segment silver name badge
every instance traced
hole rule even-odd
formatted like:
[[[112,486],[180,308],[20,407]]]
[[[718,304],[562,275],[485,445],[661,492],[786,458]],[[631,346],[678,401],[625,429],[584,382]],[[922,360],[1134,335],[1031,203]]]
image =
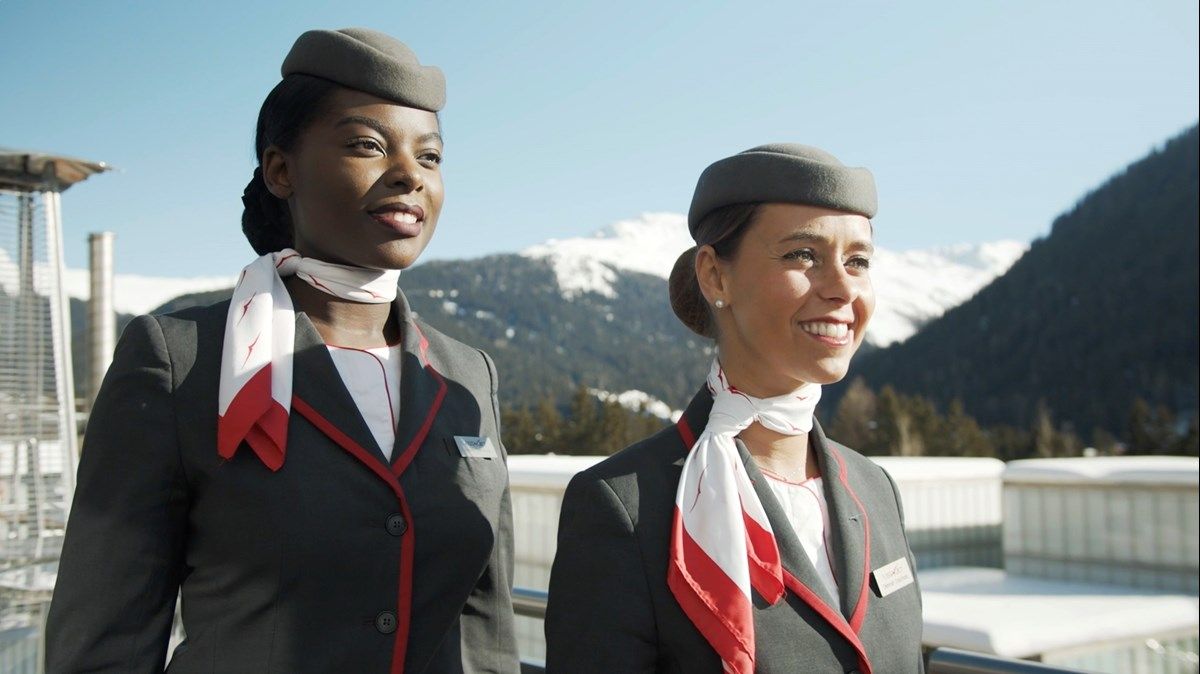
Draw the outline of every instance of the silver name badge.
[[[897,590],[913,583],[914,579],[907,558],[902,557],[873,571],[872,575],[881,597],[885,597]]]
[[[454,441],[461,456],[465,458],[497,458],[497,453],[496,448],[489,437],[455,436]]]

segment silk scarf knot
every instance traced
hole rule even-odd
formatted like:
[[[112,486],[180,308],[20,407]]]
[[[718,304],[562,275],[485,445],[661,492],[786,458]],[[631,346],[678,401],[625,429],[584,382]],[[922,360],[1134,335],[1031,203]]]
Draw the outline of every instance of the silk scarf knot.
[[[233,293],[227,316],[220,370],[217,444],[219,457],[230,460],[242,442],[246,442],[262,462],[272,471],[280,470],[284,462],[292,388],[295,329],[295,311],[282,279],[294,275],[318,290],[343,299],[365,303],[387,303],[395,301],[400,270],[379,270],[339,265],[303,257],[291,248],[258,257],[243,269]]]
[[[783,570],[773,530],[738,452],[734,437],[755,422],[784,435],[808,434],[813,425],[813,415],[822,387],[809,383],[788,394],[770,398],[753,398],[730,385],[718,361],[714,360],[706,383],[714,398],[707,424],[686,458],[677,489],[671,539],[668,584],[684,612],[722,659],[725,670],[734,674],[754,674],[755,660],[752,590],[774,605],[784,594]]]

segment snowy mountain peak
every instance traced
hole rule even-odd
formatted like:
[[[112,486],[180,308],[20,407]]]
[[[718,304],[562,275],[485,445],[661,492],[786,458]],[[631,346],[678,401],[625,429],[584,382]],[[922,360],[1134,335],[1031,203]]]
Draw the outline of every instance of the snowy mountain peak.
[[[958,244],[927,249],[896,252],[878,248],[872,263],[872,275],[877,294],[876,313],[868,330],[867,340],[879,347],[907,339],[922,325],[970,298],[981,288],[1006,271],[1028,248],[1028,244],[1017,241],[998,241],[980,244]],[[686,216],[674,213],[644,213],[637,218],[618,221],[587,237],[554,239],[521,252],[524,257],[549,260],[555,272],[563,298],[573,299],[589,291],[612,299],[616,294],[613,285],[620,271],[640,272],[666,279],[679,254],[694,244],[687,231]]]
[[[685,216],[673,213],[643,213],[640,217],[616,222],[587,237],[553,239],[522,251],[521,255],[529,258],[546,259],[553,265],[562,295],[568,300],[590,291],[610,298],[616,295],[612,285],[616,278],[616,270],[628,270],[666,278],[679,254],[693,245],[687,227]]]

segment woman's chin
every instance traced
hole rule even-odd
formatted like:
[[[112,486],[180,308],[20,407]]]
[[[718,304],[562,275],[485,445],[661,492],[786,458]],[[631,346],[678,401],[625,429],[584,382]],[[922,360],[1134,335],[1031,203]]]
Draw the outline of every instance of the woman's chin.
[[[844,378],[848,371],[849,361],[844,362],[831,362],[827,363],[823,362],[817,363],[815,367],[805,368],[802,379],[807,382],[822,385],[827,385],[836,383]]]

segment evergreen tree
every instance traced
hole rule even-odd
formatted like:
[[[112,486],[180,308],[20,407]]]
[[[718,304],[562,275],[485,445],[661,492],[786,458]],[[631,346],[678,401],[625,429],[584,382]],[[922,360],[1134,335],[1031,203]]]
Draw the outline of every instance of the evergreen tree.
[[[952,402],[942,425],[941,435],[944,439],[947,450],[941,455],[950,456],[962,456],[985,457],[994,456],[995,452],[987,437],[974,419],[966,413],[962,401],[956,397]]]
[[[903,456],[919,456],[924,454],[924,443],[917,431],[911,414],[907,408],[906,400],[889,386],[885,386],[880,392],[878,400],[878,425],[877,429],[879,442],[871,451],[875,453]]]
[[[876,447],[875,432],[877,424],[877,398],[861,377],[856,377],[838,403],[833,420],[830,425],[829,435],[834,439],[861,452],[868,452]]]
[[[1034,455],[1039,458],[1050,458],[1055,457],[1058,444],[1057,436],[1049,408],[1045,400],[1041,398],[1038,402],[1032,431],[1034,447]]]
[[[1198,434],[1197,420],[1198,414],[1194,411],[1191,415],[1184,435],[1180,437],[1175,447],[1174,454],[1195,456],[1200,455],[1200,434]]]

